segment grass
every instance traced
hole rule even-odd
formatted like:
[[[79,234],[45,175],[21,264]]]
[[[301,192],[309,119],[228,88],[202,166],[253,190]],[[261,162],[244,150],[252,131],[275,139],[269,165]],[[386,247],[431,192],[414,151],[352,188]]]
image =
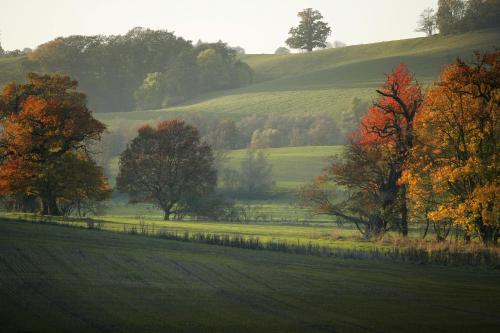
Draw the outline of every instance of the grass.
[[[134,206],[128,206],[130,213],[136,213],[128,215],[126,210],[114,208],[105,215],[95,219],[85,219],[61,217],[42,217],[37,215],[11,212],[2,212],[0,216],[6,219],[50,223],[117,232],[141,234],[172,239],[177,239],[256,249],[272,249],[288,252],[318,255],[400,260],[405,260],[426,263],[438,263],[446,265],[500,266],[500,248],[486,247],[474,241],[470,244],[464,244],[461,237],[452,235],[447,242],[435,243],[432,231],[425,240],[420,239],[423,232],[421,225],[412,225],[408,239],[403,239],[394,231],[388,231],[381,240],[367,240],[362,238],[355,227],[350,224],[339,224],[328,221],[295,222],[291,221],[254,221],[243,223],[216,221],[163,221],[160,211],[154,210],[148,211],[149,215],[140,215],[145,205],[140,205],[138,211],[133,211]]]
[[[217,117],[221,117],[237,119],[254,114],[285,114],[328,113],[338,118],[343,110],[348,108],[353,97],[371,99],[374,95],[374,88],[378,87],[384,79],[384,75],[401,62],[405,62],[420,82],[429,83],[437,79],[443,65],[452,61],[459,56],[470,60],[474,51],[491,50],[500,44],[500,32],[496,29],[449,36],[436,36],[353,46],[337,49],[319,51],[308,54],[278,55],[248,55],[243,58],[255,71],[256,83],[243,88],[212,93],[190,101],[184,105],[160,110],[142,111],[122,113],[107,113],[97,114],[98,118],[113,127],[136,127],[145,122],[153,122],[187,112],[200,112],[212,114]]]
[[[1,220],[0,225],[0,316],[3,332],[108,331],[131,332],[143,331],[154,332],[358,332],[366,331],[405,332],[440,331],[445,332],[496,331],[500,324],[497,314],[500,309],[500,272],[474,269],[452,268],[359,260],[313,257],[266,251],[255,251],[55,226]]]
[[[238,205],[245,207],[251,214],[253,219],[298,221],[307,220],[332,220],[324,216],[313,216],[309,210],[295,206],[295,193],[303,186],[312,182],[313,178],[318,176],[327,164],[327,158],[342,153],[342,146],[308,146],[302,147],[270,148],[265,150],[268,160],[272,166],[272,174],[276,184],[276,195],[266,201],[238,201]],[[112,202],[105,215],[122,218],[124,216],[134,217],[140,215],[157,218],[161,218],[162,212],[148,205],[126,205],[120,202]],[[233,169],[239,170],[241,162],[245,157],[247,150],[235,150],[229,152],[227,166]],[[106,169],[111,184],[115,185],[115,179],[118,172],[118,158],[113,158]]]
[[[320,174],[322,170],[327,164],[327,158],[342,153],[343,146],[307,146],[303,147],[270,148],[265,150],[269,162],[272,166],[272,174],[278,188],[280,189],[297,190],[302,186],[311,183],[314,178]],[[238,170],[242,162],[246,155],[246,149],[231,151],[229,155],[229,167]]]
[[[311,183],[314,178],[320,174],[322,170],[327,164],[327,159],[332,156],[337,155],[342,153],[343,146],[307,146],[303,147],[270,148],[265,150],[269,163],[272,165],[272,172],[273,178],[276,182],[276,187],[280,190],[297,190],[302,186]],[[246,155],[246,149],[234,150],[229,152],[227,158],[228,158],[227,167],[234,169],[239,170],[242,161]],[[115,184],[115,179],[118,172],[118,158],[114,158],[110,162],[107,168],[107,174],[110,180],[111,184]]]

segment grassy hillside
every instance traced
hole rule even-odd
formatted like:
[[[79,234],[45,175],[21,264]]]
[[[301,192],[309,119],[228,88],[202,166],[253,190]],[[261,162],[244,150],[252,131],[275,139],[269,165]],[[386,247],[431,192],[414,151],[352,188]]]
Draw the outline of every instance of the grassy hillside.
[[[24,79],[24,75],[23,71],[26,70],[27,64],[27,57],[23,56],[19,57],[0,57],[0,89],[7,83],[13,80],[20,81]]]
[[[115,332],[329,332],[400,331],[411,332],[434,331],[450,332],[469,331],[495,332],[500,322],[497,315],[500,308],[499,272],[495,271],[466,270],[414,265],[314,257],[228,248],[53,226],[3,221],[0,225],[0,316],[3,332],[57,332],[62,331]]]
[[[247,115],[277,113],[295,114],[314,113],[327,113],[337,116],[348,107],[352,98],[356,96],[366,99],[372,98],[374,89],[383,81],[384,75],[401,62],[405,62],[420,82],[429,83],[436,79],[443,65],[452,61],[459,56],[470,60],[473,51],[490,50],[500,45],[500,31],[489,30],[450,36],[437,36],[352,46],[343,48],[318,51],[308,54],[276,55],[248,55],[243,58],[255,71],[256,83],[240,89],[212,93],[191,101],[187,104],[162,110],[144,111],[126,113],[98,114],[99,118],[111,125],[124,126],[135,126],[141,122],[154,121],[185,112],[205,112],[224,117],[239,118]]]

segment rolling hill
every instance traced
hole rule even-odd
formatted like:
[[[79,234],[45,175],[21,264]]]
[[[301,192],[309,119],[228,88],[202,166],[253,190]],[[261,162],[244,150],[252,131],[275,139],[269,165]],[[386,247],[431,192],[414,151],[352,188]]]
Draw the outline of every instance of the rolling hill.
[[[348,108],[353,97],[358,97],[368,100],[374,97],[374,89],[384,80],[384,75],[400,63],[405,63],[420,82],[428,85],[437,78],[443,66],[458,57],[471,60],[473,52],[491,50],[500,45],[500,30],[485,30],[450,36],[436,36],[351,46],[338,49],[330,49],[307,53],[287,55],[245,55],[242,59],[251,66],[255,73],[255,83],[243,88],[207,94],[182,105],[160,110],[141,111],[122,113],[104,113],[96,114],[99,119],[112,126],[136,126],[144,122],[150,122],[173,117],[185,112],[202,112],[211,114],[216,117],[226,117],[235,119],[254,114],[268,114],[273,113],[286,114],[327,113],[337,117]]]

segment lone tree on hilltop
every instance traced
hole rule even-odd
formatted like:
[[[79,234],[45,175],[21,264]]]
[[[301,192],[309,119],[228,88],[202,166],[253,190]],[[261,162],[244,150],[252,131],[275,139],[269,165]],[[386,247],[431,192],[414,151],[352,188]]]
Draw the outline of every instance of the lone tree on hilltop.
[[[433,36],[437,29],[437,25],[436,16],[434,9],[430,8],[426,8],[420,15],[420,17],[417,23],[417,27],[415,31],[418,32],[422,32],[426,33],[427,36]]]
[[[286,44],[290,47],[296,49],[302,49],[311,52],[315,47],[324,48],[327,46],[326,42],[327,38],[331,33],[331,29],[327,23],[322,21],[323,17],[320,12],[311,8],[307,8],[297,14],[301,21],[297,27],[292,27],[289,32],[290,36],[286,41]]]
[[[217,177],[212,150],[208,144],[201,142],[198,130],[194,127],[178,120],[162,121],[155,129],[148,125],[139,129],[138,136],[132,141],[121,155],[119,174],[117,178],[117,187],[121,192],[128,193],[132,202],[150,202],[156,205],[164,211],[164,220],[169,220],[171,214],[177,213],[197,197],[201,198],[213,193],[217,182]]]

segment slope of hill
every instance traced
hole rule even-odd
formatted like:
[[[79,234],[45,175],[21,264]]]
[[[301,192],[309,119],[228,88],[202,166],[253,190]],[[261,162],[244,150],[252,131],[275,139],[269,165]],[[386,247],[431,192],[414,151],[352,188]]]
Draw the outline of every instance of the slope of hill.
[[[276,55],[248,55],[243,58],[254,70],[256,83],[239,89],[208,94],[179,106],[160,110],[142,111],[123,113],[97,114],[99,118],[109,124],[118,122],[122,125],[152,121],[175,116],[179,113],[188,112],[206,112],[218,116],[230,117],[237,119],[247,115],[276,113],[285,114],[328,113],[338,117],[342,111],[348,108],[353,97],[372,99],[374,90],[384,79],[384,75],[403,61],[422,83],[429,83],[437,78],[443,65],[451,62],[457,57],[471,60],[473,51],[493,50],[495,46],[500,46],[500,30],[485,30],[450,36],[437,36],[352,46],[343,48],[318,51],[308,54]]]
[[[500,293],[497,272],[383,262],[312,257],[263,251],[245,250],[56,226],[0,220],[0,318],[3,332],[267,332],[314,332],[403,331],[407,332],[438,331],[444,332],[469,331],[494,332],[500,323],[498,316]]]

